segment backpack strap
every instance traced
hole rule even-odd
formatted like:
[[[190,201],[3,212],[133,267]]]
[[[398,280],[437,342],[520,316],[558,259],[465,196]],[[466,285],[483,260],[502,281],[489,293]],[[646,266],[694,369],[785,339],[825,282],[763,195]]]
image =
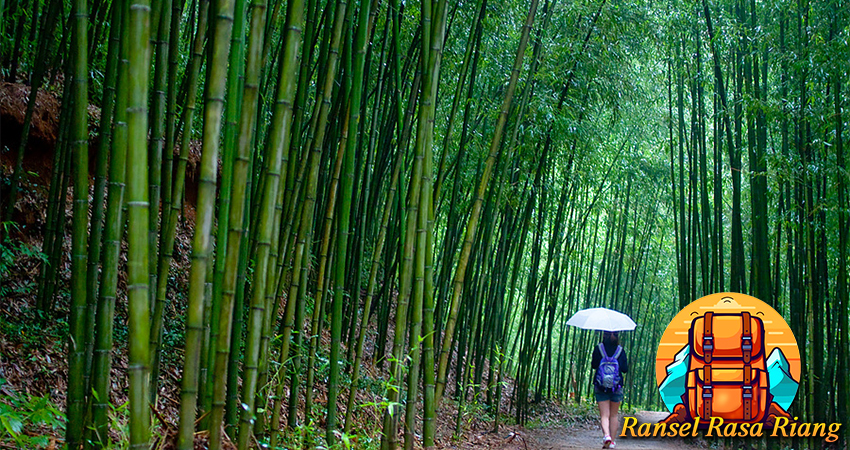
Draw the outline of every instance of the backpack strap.
[[[713,312],[707,312],[704,317],[703,344],[704,360],[706,364],[710,364],[712,360],[713,348]]]
[[[711,417],[712,411],[713,385],[712,387],[712,368],[710,364],[706,364],[703,369],[704,373],[704,383],[702,395],[703,399],[703,409],[702,413],[703,418],[707,420]]]
[[[608,358],[608,356],[605,350],[603,343],[599,342],[598,347],[603,359],[606,358]]]
[[[751,420],[752,416],[752,400],[753,396],[752,385],[752,369],[751,365],[752,351],[752,341],[751,318],[749,312],[742,312],[743,327],[742,338],[742,350],[744,366],[743,367],[743,382],[742,397],[744,409],[744,420]]]
[[[742,344],[741,346],[743,358],[743,362],[750,365],[752,356],[752,342],[751,319],[750,313],[744,311],[742,314]]]
[[[622,347],[618,345],[612,358],[613,359],[618,362],[618,368],[619,366],[619,357],[623,351]],[[621,390],[623,386],[622,385],[622,379],[621,377],[618,383],[618,387],[617,385],[614,390],[615,393],[619,393]]]
[[[712,369],[711,364],[713,353],[713,312],[707,312],[704,317],[703,342],[703,347],[705,364],[703,369],[704,377],[704,383],[702,395],[703,399],[703,409],[702,414],[705,419],[711,417],[712,411],[713,385],[712,387]]]

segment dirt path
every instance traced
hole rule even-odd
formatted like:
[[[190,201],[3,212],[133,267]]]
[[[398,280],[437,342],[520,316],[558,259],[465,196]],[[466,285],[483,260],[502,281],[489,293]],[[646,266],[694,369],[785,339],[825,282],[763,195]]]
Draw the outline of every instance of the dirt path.
[[[531,430],[524,430],[512,432],[506,435],[475,440],[453,448],[472,449],[525,450],[564,450],[568,449],[589,450],[602,449],[601,432],[596,424],[581,424],[570,427],[552,426]],[[621,438],[616,440],[617,449],[658,450],[689,449],[698,449],[703,447],[685,442],[680,439],[664,438]],[[642,411],[635,415],[640,423],[654,423],[667,416],[667,413]]]

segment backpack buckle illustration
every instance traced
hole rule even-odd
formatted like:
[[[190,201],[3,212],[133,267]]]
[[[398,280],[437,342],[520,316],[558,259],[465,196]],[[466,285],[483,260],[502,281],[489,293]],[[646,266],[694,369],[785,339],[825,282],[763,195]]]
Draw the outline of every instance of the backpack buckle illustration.
[[[752,349],[752,337],[746,335],[742,337],[742,350],[747,351],[751,351]]]

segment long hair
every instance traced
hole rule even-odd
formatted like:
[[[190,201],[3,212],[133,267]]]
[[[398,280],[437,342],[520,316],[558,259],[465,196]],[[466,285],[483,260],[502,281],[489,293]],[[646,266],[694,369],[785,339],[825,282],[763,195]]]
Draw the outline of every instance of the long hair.
[[[619,333],[617,332],[604,331],[603,333],[603,337],[602,342],[608,344],[619,345]]]

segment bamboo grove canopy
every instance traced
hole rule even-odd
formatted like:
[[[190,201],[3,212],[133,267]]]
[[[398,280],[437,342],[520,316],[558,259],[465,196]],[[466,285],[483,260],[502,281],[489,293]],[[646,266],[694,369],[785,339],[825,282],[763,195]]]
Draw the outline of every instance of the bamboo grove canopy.
[[[486,417],[497,431],[506,414],[524,425],[544,399],[575,403],[589,398],[591,333],[574,332],[567,313],[606,305],[642,324],[624,338],[634,351],[626,402],[649,410],[663,407],[656,388],[654,348],[671,316],[692,300],[714,291],[751,293],[786,316],[800,346],[803,380],[791,413],[809,422],[847,422],[850,410],[848,323],[848,187],[846,155],[850,61],[850,9],[846,0],[526,1],[369,0],[0,0],[0,74],[26,98],[18,108],[2,97],[2,293],[59,324],[67,347],[66,444],[70,449],[122,446],[143,450],[168,438],[179,449],[266,446],[273,448],[333,446],[355,441],[385,449],[435,448],[439,432],[459,434],[469,416]],[[9,282],[38,273],[30,293]],[[62,109],[45,113],[40,98],[58,99]],[[112,412],[127,400],[126,418]],[[51,135],[39,132],[46,121],[54,124]]]

